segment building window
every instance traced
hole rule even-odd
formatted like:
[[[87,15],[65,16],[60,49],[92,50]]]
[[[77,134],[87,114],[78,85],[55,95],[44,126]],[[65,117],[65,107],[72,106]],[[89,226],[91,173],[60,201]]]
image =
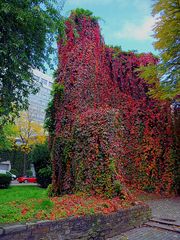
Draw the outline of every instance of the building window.
[[[33,75],[34,80],[39,81],[39,77],[35,75]]]
[[[42,78],[41,81],[43,85],[47,85],[48,81]]]

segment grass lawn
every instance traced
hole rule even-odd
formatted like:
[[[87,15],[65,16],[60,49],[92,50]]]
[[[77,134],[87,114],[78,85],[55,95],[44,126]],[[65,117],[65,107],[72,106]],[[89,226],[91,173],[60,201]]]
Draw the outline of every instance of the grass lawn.
[[[46,190],[35,186],[12,186],[7,189],[0,189],[0,224],[9,223],[34,221],[47,219],[52,220],[72,216],[77,216],[90,214],[101,213],[107,214],[111,212],[117,211],[118,209],[125,208],[132,206],[132,202],[123,200],[117,197],[112,199],[105,199],[100,197],[90,196],[80,193],[71,195],[67,195],[60,197],[48,198],[47,195]]]
[[[28,221],[28,219],[35,219],[36,214],[41,210],[47,209],[46,210],[48,213],[53,204],[48,198],[46,195],[46,190],[39,188],[36,186],[12,186],[7,189],[0,189],[0,223],[19,222]]]

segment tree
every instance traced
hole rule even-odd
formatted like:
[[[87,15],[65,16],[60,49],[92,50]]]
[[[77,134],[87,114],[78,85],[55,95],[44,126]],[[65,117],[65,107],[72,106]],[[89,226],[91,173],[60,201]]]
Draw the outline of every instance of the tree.
[[[154,27],[154,36],[156,40],[154,44],[155,49],[159,51],[160,58],[159,62],[157,66],[149,65],[148,67],[142,68],[143,72],[141,76],[144,78],[146,78],[153,87],[150,91],[150,93],[153,97],[163,99],[172,99],[180,93],[180,66],[179,62],[180,48],[180,0],[155,0],[152,13],[157,20]],[[160,82],[157,80],[160,79]]]
[[[27,156],[30,152],[32,148],[33,145],[40,143],[44,143],[46,138],[43,127],[39,124],[35,122],[33,122],[32,117],[32,112],[28,111],[27,112],[23,112],[21,113],[19,118],[16,121],[17,132],[16,139],[17,137],[20,141],[19,147],[20,149],[24,154],[24,165],[23,172],[25,175],[26,171],[26,166]]]
[[[7,124],[5,125],[4,125],[0,132],[0,150],[11,150],[13,146],[15,135],[16,137],[17,132],[17,128],[12,124]]]
[[[0,37],[0,123],[1,125],[5,124],[7,118],[12,111],[18,113],[18,111],[26,108],[28,104],[28,94],[37,91],[32,75],[32,68],[44,69],[45,63],[52,64],[51,53],[55,50],[53,44],[56,38],[56,36],[62,26],[61,21],[60,11],[63,5],[63,0],[59,1],[53,0],[47,0],[43,1],[39,0],[0,0],[0,26],[1,30]],[[54,5],[55,3],[58,3],[55,9]]]

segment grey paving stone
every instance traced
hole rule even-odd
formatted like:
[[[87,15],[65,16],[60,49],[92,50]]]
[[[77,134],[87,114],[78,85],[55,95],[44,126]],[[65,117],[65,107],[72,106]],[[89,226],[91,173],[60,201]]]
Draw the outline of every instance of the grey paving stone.
[[[158,229],[149,227],[140,227],[142,228],[137,228],[129,231],[119,236],[117,236],[113,238],[107,239],[110,240],[180,240],[180,234],[168,231]]]
[[[163,229],[161,229],[154,227],[143,226],[143,227],[133,229],[124,233],[125,234],[108,239],[109,240],[180,240],[180,233],[170,231]],[[154,200],[146,202],[151,208],[153,217],[157,219],[170,219],[176,221],[172,223],[179,223],[180,221],[180,197],[176,197],[178,198],[162,199]]]
[[[152,215],[157,218],[167,219],[171,219],[175,220],[179,222],[180,220],[180,197],[175,197],[177,198],[171,198],[155,200],[147,201],[146,203],[151,207],[152,211]]]
[[[0,230],[0,235],[2,235],[4,231],[1,227]]]

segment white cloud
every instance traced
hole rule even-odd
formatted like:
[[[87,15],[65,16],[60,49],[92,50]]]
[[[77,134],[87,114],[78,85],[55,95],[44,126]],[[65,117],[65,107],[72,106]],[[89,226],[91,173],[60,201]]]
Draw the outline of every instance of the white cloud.
[[[142,40],[147,40],[151,38],[152,32],[152,28],[155,22],[155,19],[152,17],[146,17],[141,25],[136,24],[128,21],[123,25],[122,30],[119,31],[114,33],[114,37],[117,39],[121,39]]]

